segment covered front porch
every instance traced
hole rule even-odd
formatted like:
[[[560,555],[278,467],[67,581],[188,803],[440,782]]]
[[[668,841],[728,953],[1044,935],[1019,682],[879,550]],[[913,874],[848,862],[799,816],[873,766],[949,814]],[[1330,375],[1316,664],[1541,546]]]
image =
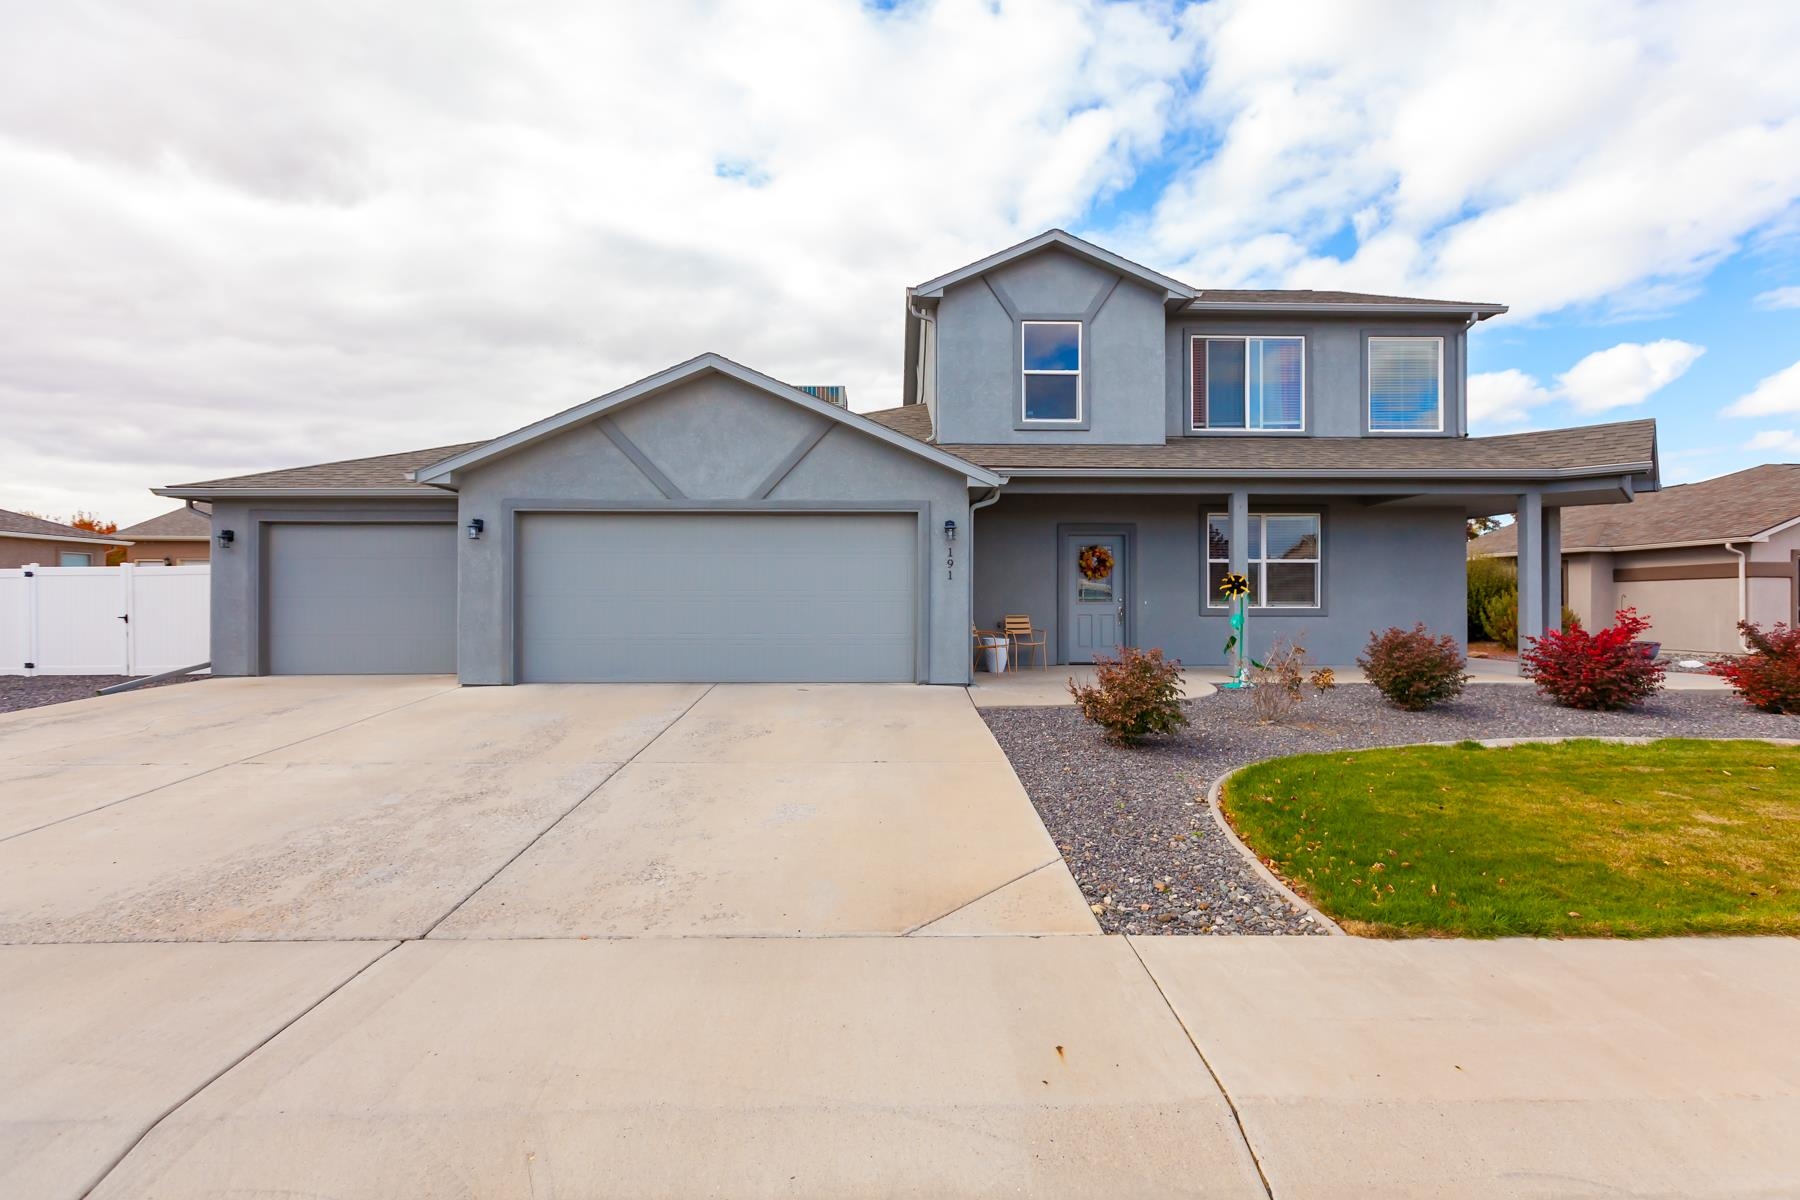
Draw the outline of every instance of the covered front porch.
[[[1271,480],[1262,486],[1201,480],[1013,480],[992,502],[973,511],[972,624],[996,630],[1008,615],[1026,615],[1043,636],[1045,661],[1054,666],[1087,663],[1122,646],[1158,648],[1193,668],[1223,667],[1228,660],[1229,610],[1217,594],[1217,582],[1227,571],[1248,576],[1253,592],[1245,640],[1252,655],[1262,655],[1277,638],[1302,643],[1313,662],[1350,668],[1375,630],[1418,623],[1463,641],[1466,630],[1466,522],[1469,516],[1517,512],[1520,525],[1520,632],[1538,637],[1561,607],[1560,515],[1563,505],[1618,502],[1631,494],[1618,478],[1604,482],[1543,480],[1525,489],[1500,491],[1471,482],[1400,480],[1330,484],[1292,479]]]

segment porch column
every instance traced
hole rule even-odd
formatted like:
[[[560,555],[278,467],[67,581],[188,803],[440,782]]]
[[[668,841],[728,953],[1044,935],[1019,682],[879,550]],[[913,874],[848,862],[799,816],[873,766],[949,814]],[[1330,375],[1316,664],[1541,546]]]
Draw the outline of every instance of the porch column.
[[[1248,576],[1249,501],[1247,491],[1235,490],[1229,494],[1228,511],[1230,529],[1229,572]]]
[[[1546,594],[1544,575],[1544,518],[1541,493],[1529,492],[1519,496],[1517,515],[1518,616],[1517,629],[1520,645],[1524,646],[1529,639],[1542,636],[1545,628],[1544,609]]]
[[[1560,630],[1564,603],[1561,558],[1561,507],[1551,507],[1543,510],[1545,626],[1553,630]]]

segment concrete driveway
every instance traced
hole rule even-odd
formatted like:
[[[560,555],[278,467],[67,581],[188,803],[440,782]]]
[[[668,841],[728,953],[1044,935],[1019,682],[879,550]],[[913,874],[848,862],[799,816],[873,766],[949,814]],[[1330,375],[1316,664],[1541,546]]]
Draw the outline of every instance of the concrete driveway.
[[[1343,939],[1147,939],[1101,937],[1010,769],[959,689],[657,686],[458,689],[448,680],[222,680],[0,716],[0,1196],[328,1196],[855,1195],[1736,1195],[1800,1193],[1785,1133],[1800,1116],[1800,944],[1790,941],[1382,944]]]

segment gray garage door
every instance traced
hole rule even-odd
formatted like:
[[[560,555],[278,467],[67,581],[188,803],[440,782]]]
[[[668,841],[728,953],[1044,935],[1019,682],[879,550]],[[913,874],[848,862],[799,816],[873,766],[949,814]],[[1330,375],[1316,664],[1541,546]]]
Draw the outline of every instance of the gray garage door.
[[[516,599],[521,680],[531,682],[624,681],[914,681],[917,610],[916,517],[890,514],[533,514],[521,518]]]
[[[274,524],[267,540],[267,637],[269,672],[276,674],[362,674],[453,673],[456,669],[456,526],[446,523],[423,524]]]

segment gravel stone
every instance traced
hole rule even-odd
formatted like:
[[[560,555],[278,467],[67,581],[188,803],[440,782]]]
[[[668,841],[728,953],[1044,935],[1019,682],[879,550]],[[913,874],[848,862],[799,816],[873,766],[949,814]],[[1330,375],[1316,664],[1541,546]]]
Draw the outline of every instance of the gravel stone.
[[[0,714],[93,697],[98,689],[125,682],[136,677],[119,675],[49,675],[27,676],[0,675]],[[145,686],[158,687],[198,680],[206,676],[191,675]]]
[[[1709,737],[1800,737],[1800,717],[1757,712],[1729,692],[1661,692],[1634,712],[1594,713],[1556,707],[1524,685],[1472,684],[1458,700],[1420,714],[1391,707],[1368,685],[1348,684],[1307,700],[1289,723],[1256,724],[1245,691],[1226,691],[1185,704],[1192,724],[1177,735],[1128,750],[1112,746],[1072,706],[982,709],[981,714],[1007,755],[1102,927],[1109,932],[1184,935],[1322,935],[1328,931],[1261,881],[1204,810],[1206,792],[1216,778],[1236,766],[1292,754],[1480,738],[1552,736]]]

